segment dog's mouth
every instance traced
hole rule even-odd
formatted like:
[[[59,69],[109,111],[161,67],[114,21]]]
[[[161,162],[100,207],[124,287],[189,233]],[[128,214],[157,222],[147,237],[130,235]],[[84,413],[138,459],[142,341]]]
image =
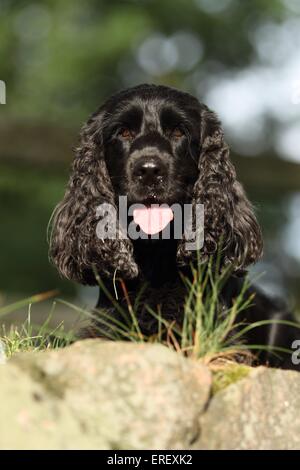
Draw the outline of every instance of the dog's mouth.
[[[163,231],[172,220],[173,220],[174,216],[172,209],[166,204],[160,204],[157,198],[149,198],[142,202],[144,207],[133,209],[133,217],[135,224],[139,226],[147,235],[154,235]]]

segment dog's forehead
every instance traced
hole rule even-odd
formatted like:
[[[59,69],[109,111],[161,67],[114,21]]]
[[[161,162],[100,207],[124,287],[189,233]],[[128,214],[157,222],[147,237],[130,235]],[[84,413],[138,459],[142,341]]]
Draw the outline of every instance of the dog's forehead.
[[[143,114],[143,126],[149,128],[156,128],[156,129],[161,127],[160,119],[161,111],[165,103],[161,99],[155,98],[150,99],[141,99],[139,105],[142,110]]]
[[[130,99],[124,100],[124,102],[120,102],[117,111],[118,114],[128,113],[130,111],[140,114],[143,126],[157,129],[161,127],[161,120],[164,110],[171,110],[178,115],[181,115],[183,119],[188,118],[188,107],[184,107],[184,103],[179,103],[177,100],[163,97],[156,97],[152,96],[140,97],[135,96]]]

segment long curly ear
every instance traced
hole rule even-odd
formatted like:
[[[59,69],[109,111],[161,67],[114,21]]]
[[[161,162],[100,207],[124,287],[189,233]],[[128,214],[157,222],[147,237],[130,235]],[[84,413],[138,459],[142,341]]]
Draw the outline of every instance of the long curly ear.
[[[262,238],[261,231],[253,211],[251,204],[247,198],[241,185],[236,179],[236,173],[233,165],[229,157],[229,148],[224,139],[223,131],[217,116],[202,104],[200,134],[199,176],[194,187],[192,205],[204,204],[204,243],[201,249],[201,257],[204,261],[211,255],[216,253],[221,243],[222,249],[222,260],[225,265],[229,263],[237,270],[242,270],[259,259],[262,253]],[[183,237],[178,250],[178,263],[185,263],[194,257],[194,253],[185,249],[187,239]],[[194,239],[197,235],[197,230],[203,230],[203,227],[195,227]],[[195,226],[195,219],[192,224]]]
[[[137,276],[138,269],[133,257],[133,248],[130,240],[124,237],[121,227],[117,227],[116,239],[99,239],[96,232],[98,220],[97,209],[103,202],[115,207],[115,202],[113,189],[107,170],[104,158],[103,140],[102,131],[103,111],[94,114],[82,129],[80,145],[76,150],[75,158],[73,162],[71,175],[64,198],[57,206],[50,222],[51,228],[49,257],[61,274],[67,278],[85,284],[96,284],[93,267],[97,269],[100,275],[112,276],[116,270],[125,278],[133,278]]]

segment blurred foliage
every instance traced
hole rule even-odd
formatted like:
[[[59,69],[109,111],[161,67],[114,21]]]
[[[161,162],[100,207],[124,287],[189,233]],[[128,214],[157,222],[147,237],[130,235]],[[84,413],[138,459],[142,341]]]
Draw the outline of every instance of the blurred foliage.
[[[22,164],[16,168],[10,165],[0,164],[0,196],[1,222],[0,239],[1,253],[0,274],[1,290],[5,292],[25,293],[36,293],[46,291],[52,288],[61,288],[65,294],[72,294],[75,290],[72,283],[61,281],[57,275],[56,270],[49,265],[47,251],[46,228],[54,207],[63,194],[65,182],[67,177],[66,173],[37,168]]]
[[[41,0],[37,2],[22,0],[0,0],[0,52],[1,62],[0,77],[7,83],[9,96],[6,114],[28,118],[40,118],[56,122],[63,118],[67,123],[76,124],[98,106],[105,97],[121,87],[145,81],[158,82],[185,88],[195,93],[193,77],[197,71],[197,85],[203,80],[205,90],[205,74],[210,71],[217,73],[226,69],[238,69],[251,62],[255,53],[249,34],[256,26],[270,19],[281,20],[286,12],[281,0],[226,1],[206,0],[110,0]],[[146,73],[138,62],[136,52],[143,39],[154,33],[162,33],[168,37],[178,31],[186,31],[198,38],[203,47],[203,55],[192,69],[182,70],[176,68],[163,74],[152,76]],[[210,12],[209,4],[219,4],[219,11]],[[222,2],[227,8],[222,9]]]

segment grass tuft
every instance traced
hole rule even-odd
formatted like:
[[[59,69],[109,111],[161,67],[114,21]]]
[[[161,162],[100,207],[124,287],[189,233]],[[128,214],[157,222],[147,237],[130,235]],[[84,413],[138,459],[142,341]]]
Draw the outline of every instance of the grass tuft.
[[[107,296],[124,321],[113,319],[106,311],[98,311],[89,314],[91,319],[97,321],[98,334],[114,340],[129,340],[135,342],[143,342],[162,343],[186,356],[211,362],[221,355],[230,359],[239,359],[251,356],[243,344],[241,336],[231,341],[237,326],[244,326],[237,321],[239,314],[251,304],[253,296],[247,296],[247,290],[250,282],[246,279],[239,295],[230,307],[226,308],[221,299],[221,293],[232,272],[230,267],[220,269],[220,265],[211,259],[203,265],[199,261],[196,265],[191,265],[191,278],[183,277],[182,280],[186,290],[186,295],[184,304],[182,325],[166,320],[160,307],[155,311],[148,306],[144,307],[157,323],[157,333],[149,337],[143,334],[139,326],[137,311],[142,293],[137,298],[133,306],[130,301],[124,283],[120,280],[127,303],[127,308],[121,307],[118,301],[108,292],[99,275],[95,272],[96,279],[102,292]]]
[[[144,334],[140,326],[138,315],[139,308],[143,300],[143,287],[132,303],[124,282],[119,279],[125,301],[125,306],[107,290],[96,270],[95,275],[102,293],[110,300],[112,307],[118,311],[119,318],[112,317],[108,311],[100,310],[88,311],[63,300],[59,301],[78,313],[82,319],[93,323],[93,331],[98,336],[113,340],[127,340],[138,343],[161,343],[187,357],[205,362],[216,374],[216,389],[222,388],[224,384],[247,370],[242,368],[227,368],[228,363],[231,367],[237,363],[251,365],[255,357],[252,351],[267,350],[274,354],[290,352],[289,350],[259,345],[247,345],[243,343],[243,336],[247,331],[265,324],[278,323],[288,324],[300,328],[296,323],[281,321],[262,321],[248,325],[242,323],[240,314],[251,305],[254,295],[249,293],[250,280],[246,278],[239,294],[227,308],[222,301],[222,291],[232,272],[232,268],[228,267],[220,269],[220,256],[215,260],[211,259],[206,263],[191,265],[191,276],[181,278],[186,292],[181,325],[166,319],[160,305],[156,310],[146,305],[146,311],[157,326],[155,334],[148,336]],[[33,351],[64,346],[73,341],[75,337],[74,332],[65,333],[63,322],[52,330],[49,326],[53,311],[42,326],[32,325],[30,316],[31,304],[53,296],[53,291],[30,298],[12,305],[0,308],[0,317],[29,303],[27,319],[21,327],[11,327],[9,331],[0,330],[0,340],[5,348],[7,357],[22,351]],[[227,371],[221,381],[221,368]]]
[[[26,320],[19,326],[11,325],[8,331],[5,326],[0,327],[0,342],[2,350],[2,354],[5,354],[6,358],[9,358],[16,354],[21,352],[38,351],[49,349],[55,349],[66,346],[74,340],[75,336],[73,331],[65,332],[64,325],[62,321],[55,327],[51,329],[50,324],[56,304],[54,302],[50,312],[44,323],[40,325],[33,324],[31,320],[31,304],[29,304],[27,316]],[[48,296],[39,295],[34,297],[44,301]],[[9,305],[5,312],[12,311]],[[18,307],[19,309],[20,303],[19,302]],[[22,304],[23,307],[25,301]]]
[[[243,335],[248,331],[263,325],[275,323],[288,324],[300,328],[296,323],[277,320],[267,320],[245,325],[240,319],[242,312],[251,305],[254,299],[254,294],[249,294],[250,280],[246,278],[239,294],[234,300],[231,306],[225,307],[222,301],[222,291],[232,272],[231,267],[220,268],[219,258],[215,260],[211,259],[202,265],[199,261],[195,265],[191,265],[191,276],[182,278],[186,291],[183,313],[182,325],[166,320],[159,304],[156,310],[145,305],[148,314],[155,321],[157,326],[156,333],[150,336],[144,334],[139,324],[138,313],[139,307],[143,300],[143,287],[132,304],[124,282],[119,279],[126,303],[125,307],[108,291],[95,269],[95,275],[101,291],[110,300],[112,307],[118,311],[119,315],[118,319],[111,316],[108,310],[95,310],[91,312],[64,301],[62,303],[75,310],[84,318],[94,323],[92,331],[96,336],[105,337],[110,340],[128,340],[134,342],[161,343],[183,355],[197,360],[201,360],[210,366],[214,367],[216,363],[241,363],[249,365],[255,362],[255,351],[266,350],[275,355],[279,353],[291,353],[288,349],[274,347],[263,345],[249,345],[243,343]]]

